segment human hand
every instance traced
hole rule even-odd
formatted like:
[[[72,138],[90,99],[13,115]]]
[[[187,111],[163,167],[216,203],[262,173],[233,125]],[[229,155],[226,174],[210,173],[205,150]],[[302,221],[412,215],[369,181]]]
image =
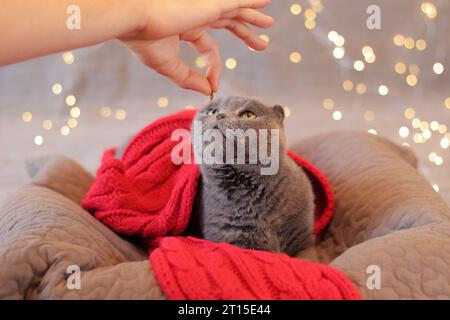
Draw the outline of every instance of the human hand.
[[[268,44],[257,35],[247,24],[262,28],[269,28],[273,23],[273,18],[256,10],[267,6],[272,0],[143,0],[145,17],[139,30],[131,35],[126,35],[119,38],[137,57],[144,64],[170,79],[183,88],[195,90],[207,95],[218,90],[220,76],[222,71],[219,47],[213,37],[208,33],[208,29],[227,29],[255,50],[264,50]],[[180,41],[186,41],[205,58],[207,69],[206,75],[199,73],[180,60]]]

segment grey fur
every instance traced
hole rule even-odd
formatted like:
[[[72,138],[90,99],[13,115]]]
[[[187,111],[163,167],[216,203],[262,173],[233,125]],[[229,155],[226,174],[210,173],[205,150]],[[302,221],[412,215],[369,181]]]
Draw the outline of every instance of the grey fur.
[[[201,165],[201,177],[195,202],[191,230],[196,235],[215,242],[227,242],[243,248],[264,250],[274,252],[283,252],[292,256],[313,243],[312,231],[314,216],[314,198],[311,184],[304,171],[287,156],[287,145],[283,126],[284,114],[280,106],[268,107],[255,100],[239,97],[232,97],[224,99],[219,99],[210,103],[196,116],[196,120],[201,120],[203,129],[218,128],[225,134],[224,129],[229,128],[280,129],[280,167],[277,174],[270,176],[260,175],[260,164],[224,165]],[[245,119],[238,117],[244,110],[249,110],[257,115],[257,119]],[[207,114],[210,107],[219,110],[220,116]]]

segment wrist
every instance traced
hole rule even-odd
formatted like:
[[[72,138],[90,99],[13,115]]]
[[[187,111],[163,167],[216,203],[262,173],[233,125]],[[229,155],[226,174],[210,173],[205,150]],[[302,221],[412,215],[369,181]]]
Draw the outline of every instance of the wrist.
[[[118,35],[117,39],[123,39],[127,38],[134,37],[143,31],[146,27],[148,23],[148,16],[147,18],[148,11],[146,7],[148,0],[122,0],[123,8],[122,15],[127,21],[129,26],[124,34]]]

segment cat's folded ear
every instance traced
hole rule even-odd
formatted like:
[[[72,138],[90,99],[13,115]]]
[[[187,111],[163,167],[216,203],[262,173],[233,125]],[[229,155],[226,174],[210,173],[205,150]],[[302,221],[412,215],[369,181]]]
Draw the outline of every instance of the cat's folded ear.
[[[275,105],[273,108],[275,114],[279,119],[280,122],[284,122],[283,121],[285,117],[284,109],[283,107],[279,105]]]

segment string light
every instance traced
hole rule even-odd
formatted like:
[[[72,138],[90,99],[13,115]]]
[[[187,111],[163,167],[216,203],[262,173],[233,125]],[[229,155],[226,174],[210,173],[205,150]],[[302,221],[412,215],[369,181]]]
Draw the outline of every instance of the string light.
[[[339,35],[338,36],[335,40],[334,43],[336,46],[340,47],[344,46],[345,42],[345,38],[343,36]]]
[[[225,64],[226,68],[231,69],[229,70],[235,69],[237,65],[237,61],[233,58],[228,58],[227,60],[226,58]]]
[[[72,129],[76,128],[78,124],[78,121],[74,118],[70,118],[67,122],[67,126]]]
[[[447,138],[445,137],[441,139],[440,144],[441,148],[446,149],[448,149],[450,146],[450,140]]]
[[[31,112],[24,112],[22,115],[22,120],[25,122],[31,122],[32,118],[33,117]]]
[[[342,47],[336,47],[333,51],[333,56],[337,59],[342,59],[344,57],[345,53],[345,49]]]
[[[436,132],[437,131],[439,130],[439,122],[435,121],[432,121],[430,124],[430,128],[431,130]]]
[[[333,119],[337,121],[341,120],[343,116],[342,113],[343,112],[338,111],[334,111],[332,115]]]
[[[423,136],[421,135],[423,134],[417,133],[413,136],[413,138],[414,142],[418,144],[421,144],[425,142],[425,140]]]
[[[414,38],[410,37],[405,37],[401,34],[396,34],[393,39],[394,44],[399,47],[404,47],[410,50],[414,49],[415,48],[419,51],[424,51],[427,47],[427,42],[423,39],[419,39],[415,40]]]
[[[443,162],[444,162],[442,157],[438,156],[437,156],[434,162],[435,164],[439,166],[443,164]]]
[[[73,95],[68,95],[65,100],[66,104],[69,106],[73,106],[76,102],[76,97]]]
[[[446,108],[449,109],[450,109],[450,97],[448,98],[446,98],[445,103]]]
[[[380,85],[378,89],[378,91],[381,96],[385,96],[388,95],[389,91],[389,88],[385,85]]]
[[[400,137],[405,138],[407,138],[408,137],[410,132],[408,128],[404,126],[399,129],[399,133]]]
[[[54,83],[56,84],[53,84],[52,88],[52,92],[56,95],[59,95],[62,91],[62,85],[58,83]]]
[[[35,136],[34,141],[34,142],[37,146],[41,146],[43,144],[44,140],[42,136],[39,135]]]
[[[309,30],[311,30],[315,28],[316,26],[316,22],[315,20],[317,16],[317,12],[321,11],[322,10],[317,10],[317,11],[310,8],[310,9],[305,10],[305,28]],[[318,7],[316,7],[316,9],[321,9]]]
[[[440,190],[439,186],[437,184],[433,184],[433,190],[434,188],[435,192],[439,192]]]
[[[414,48],[415,46],[415,42],[413,38],[409,37],[408,37],[404,40],[404,44],[405,48],[410,49],[410,50]]]
[[[363,64],[365,63],[360,60],[358,60],[354,62],[354,68],[356,71],[360,71],[364,70],[365,65]]]
[[[365,56],[366,61],[371,64],[375,62],[376,60],[376,55],[374,54],[366,57]]]
[[[162,108],[166,108],[169,104],[169,101],[167,97],[160,97],[157,101],[157,103],[158,107]]]
[[[330,110],[334,107],[335,103],[334,102],[331,98],[328,98],[324,99],[324,100],[322,104],[325,109]]]
[[[430,126],[428,122],[426,121],[421,121],[419,128],[423,131],[431,129],[430,128]]]
[[[434,4],[427,2],[423,2],[421,5],[421,9],[422,11],[428,18],[433,19],[437,17],[437,10]]]
[[[364,95],[362,94],[366,93],[367,89],[366,85],[363,83],[359,83],[356,88],[357,93],[361,95]]]
[[[400,75],[405,73],[406,71],[406,65],[404,63],[400,62],[395,65],[395,70],[397,74],[401,74]]]
[[[343,47],[345,43],[345,38],[341,35],[340,35],[335,31],[333,30],[328,33],[328,39],[336,46],[333,51],[333,56],[337,59],[341,59],[344,57],[345,53],[345,48]]]
[[[195,63],[197,67],[201,69],[206,67],[206,61],[204,57],[202,56],[200,56],[196,58]]]
[[[369,46],[364,46],[362,49],[362,53],[364,57],[366,57],[370,56],[374,54],[373,49]]]
[[[433,71],[438,75],[442,74],[444,71],[444,67],[442,63],[441,63],[438,62],[433,65]]]
[[[415,86],[417,84],[418,80],[418,79],[415,74],[411,74],[407,76],[406,81],[409,86]]]
[[[111,116],[112,112],[111,108],[107,106],[100,108],[100,115],[105,118],[107,118]]]
[[[364,46],[362,50],[363,55],[366,61],[366,62],[371,63],[375,62],[376,58],[376,57],[373,50],[370,46]]]
[[[351,91],[353,89],[353,85],[354,86],[352,81],[348,80],[347,80],[343,82],[343,89],[346,91]]]
[[[315,20],[311,20],[307,19],[304,24],[305,24],[305,28],[309,30],[314,29],[316,25]]]
[[[442,157],[438,156],[434,162],[437,166],[441,166],[444,162],[444,161]]]
[[[68,136],[70,133],[70,128],[67,126],[65,125],[61,127],[60,132],[63,136]]]
[[[74,61],[74,56],[72,52],[68,51],[69,52],[64,52],[62,56],[63,57],[63,61],[67,64],[72,64]]]
[[[416,42],[416,49],[420,51],[422,51],[426,49],[427,47],[427,42],[423,39],[418,39]]]
[[[291,13],[294,15],[298,15],[302,12],[302,8],[301,5],[296,3],[297,4],[292,4],[290,8]]]
[[[421,126],[421,122],[419,118],[415,118],[412,120],[412,124],[413,128],[417,129]]]
[[[53,122],[50,120],[44,120],[42,125],[44,130],[51,130],[53,126]]]
[[[430,162],[434,162],[436,160],[437,156],[437,154],[433,152],[434,153],[430,153],[428,157],[428,158]]]
[[[378,135],[378,132],[374,129],[370,129],[369,128],[368,133],[374,135]]]
[[[115,118],[120,121],[125,120],[127,116],[127,114],[125,110],[123,109],[120,109],[116,110],[115,114]]]
[[[74,108],[71,108],[70,113],[71,117],[76,118],[78,118],[80,116],[81,112],[80,108],[76,107],[72,107]]]
[[[415,112],[414,108],[407,108],[407,110],[406,108],[404,112],[405,118],[406,118],[410,120],[414,118],[416,113]]]
[[[399,34],[395,35],[393,39],[394,43],[396,46],[400,46],[400,47],[404,45],[405,41],[405,39],[403,35]]]
[[[333,30],[328,33],[328,37],[329,41],[334,42],[332,43],[336,43],[337,39],[339,36],[339,34],[335,31]]]
[[[317,14],[314,10],[310,9],[307,9],[304,14],[306,19],[309,20],[313,20],[315,19]]]
[[[431,138],[432,134],[430,130],[426,129],[427,130],[423,130],[422,135],[423,136],[425,140],[429,140]]]
[[[292,52],[289,57],[291,62],[294,63],[300,63],[302,59],[302,57],[300,53],[298,52]]]

